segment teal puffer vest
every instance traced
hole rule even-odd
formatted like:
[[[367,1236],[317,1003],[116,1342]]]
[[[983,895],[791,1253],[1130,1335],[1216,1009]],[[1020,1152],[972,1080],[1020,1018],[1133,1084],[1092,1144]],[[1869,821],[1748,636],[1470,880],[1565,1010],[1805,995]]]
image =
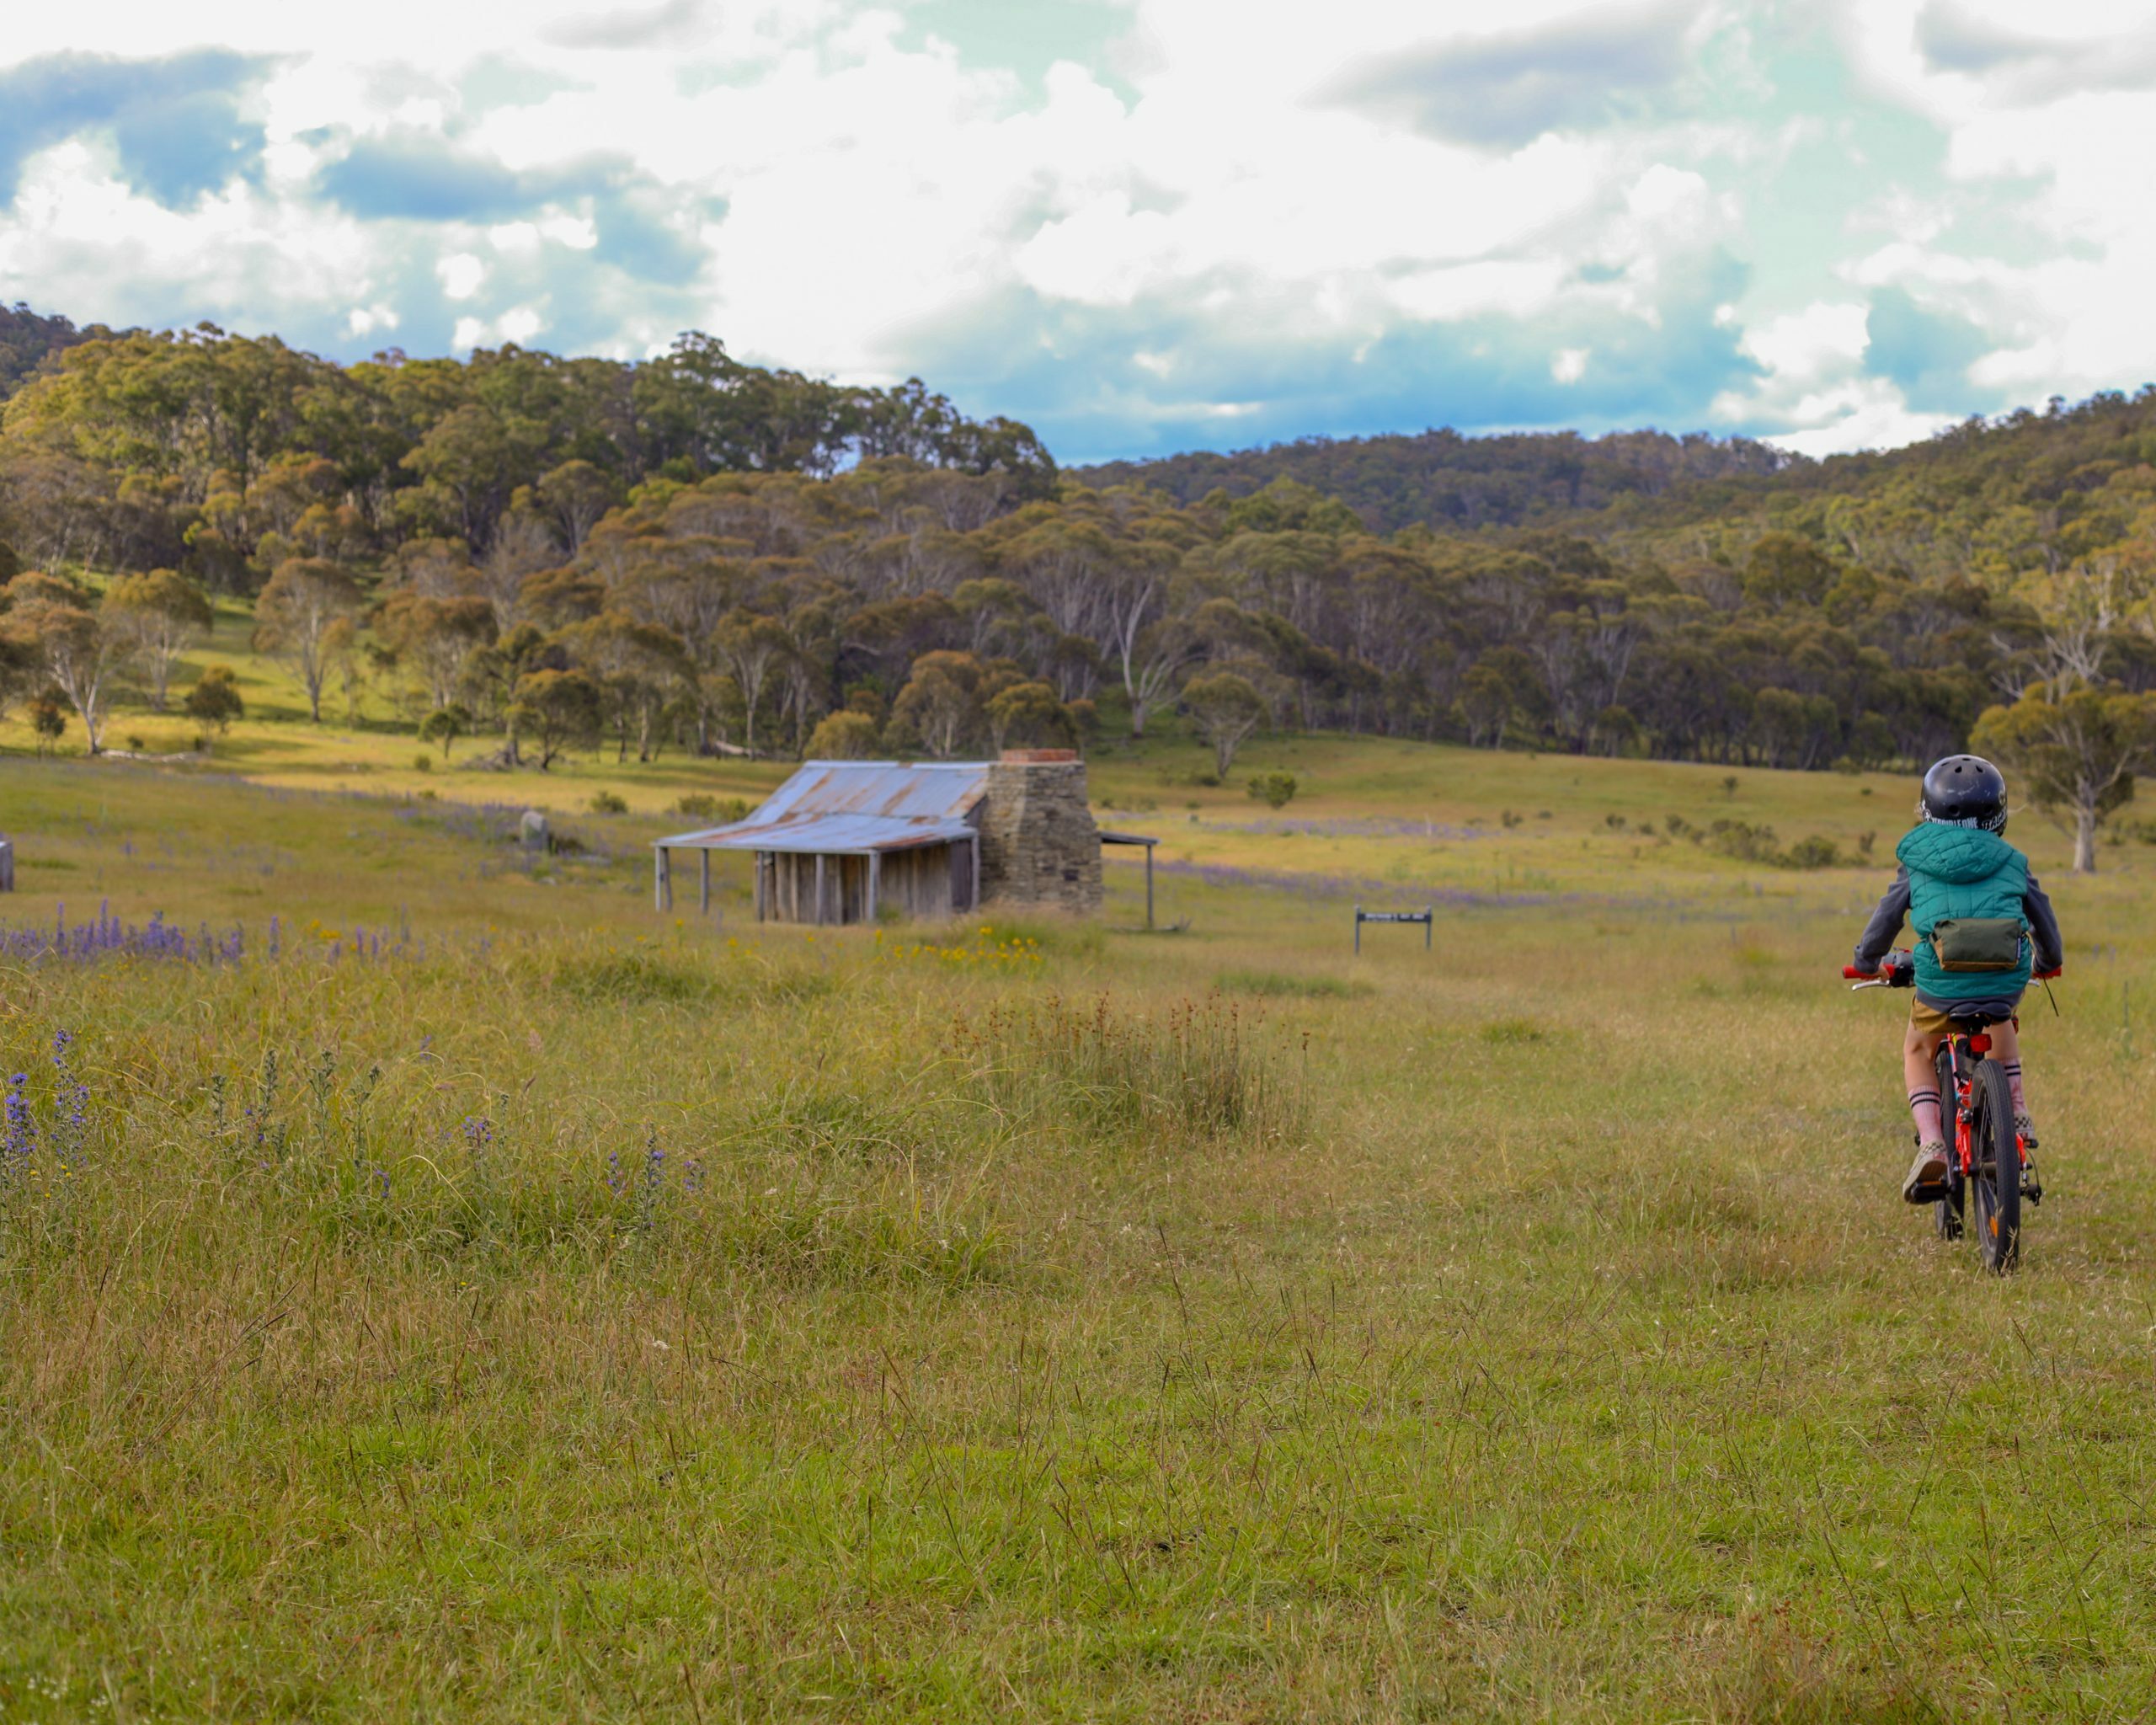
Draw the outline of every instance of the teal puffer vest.
[[[1909,872],[1911,924],[1919,938],[1915,949],[1915,985],[1924,996],[1938,1001],[2013,997],[2026,986],[2031,972],[2031,947],[2025,934],[2019,967],[2010,971],[1948,972],[1940,969],[1929,937],[1936,922],[1944,918],[2024,918],[2023,898],[2030,873],[2025,857],[1997,835],[1978,829],[1927,823],[1913,829],[1897,845],[1896,856]]]

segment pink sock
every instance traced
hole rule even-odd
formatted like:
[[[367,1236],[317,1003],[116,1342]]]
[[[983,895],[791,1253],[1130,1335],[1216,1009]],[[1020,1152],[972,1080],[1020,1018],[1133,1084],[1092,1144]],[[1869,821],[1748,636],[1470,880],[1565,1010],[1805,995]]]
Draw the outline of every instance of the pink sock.
[[[1935,1090],[1924,1090],[1910,1092],[1908,1101],[1919,1143],[1943,1142],[1944,1135],[1940,1093]]]
[[[2008,1080],[2013,1108],[2017,1114],[2027,1114],[2024,1089],[2022,1065],[2018,1062],[2005,1065],[2004,1071]]]

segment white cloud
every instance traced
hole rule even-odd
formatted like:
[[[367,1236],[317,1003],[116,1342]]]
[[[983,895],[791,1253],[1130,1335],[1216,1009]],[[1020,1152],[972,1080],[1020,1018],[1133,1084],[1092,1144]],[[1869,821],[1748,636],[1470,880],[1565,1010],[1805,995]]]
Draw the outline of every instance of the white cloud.
[[[1845,371],[1861,357],[1868,344],[1867,308],[1860,303],[1822,303],[1774,319],[1747,333],[1740,345],[1763,363],[1776,382],[1806,382],[1825,374]]]
[[[1496,259],[1464,264],[1396,279],[1390,286],[1390,298],[1400,309],[1417,318],[1449,322],[1476,314],[1502,311],[1528,315],[1546,307],[1560,290],[1567,270],[1561,259],[1548,258],[1518,260]]]
[[[1952,423],[1954,416],[1911,412],[1895,387],[1879,379],[1850,382],[1803,398],[1795,408],[1796,416],[1814,422],[1806,430],[1769,435],[1764,441],[1810,457],[1897,446],[1926,438]]]
[[[1005,388],[1128,424],[1257,420],[1339,354],[1355,372],[1308,384],[1314,399],[1369,387],[1362,356],[1424,343],[1441,409],[1413,397],[1371,413],[1457,412],[1503,424],[1534,412],[1796,428],[1790,436],[1883,436],[1930,422],[1865,369],[1867,296],[1892,286],[1980,325],[1998,344],[1967,373],[1976,386],[2041,396],[2156,376],[2156,329],[2137,303],[2156,259],[2134,138],[2156,135],[2156,94],[2127,79],[2146,8],[2091,1],[1847,0],[1828,15],[1861,97],[1841,114],[1785,98],[1775,35],[1732,0],[1523,0],[1500,10],[1373,0],[1119,0],[1125,40],[1099,68],[1062,58],[1034,81],[981,58],[959,28],[913,48],[903,8],[857,0],[734,0],[672,14],[585,0],[532,0],[506,33],[497,8],[379,0],[363,39],[334,10],[237,0],[216,12],[117,0],[94,19],[23,8],[0,64],[81,49],[149,56],[216,45],[265,57],[242,102],[264,136],[259,166],[183,210],[132,184],[99,130],[44,142],[0,231],[0,300],[24,296],[77,316],[307,330],[330,346],[396,332],[418,351],[537,338],[632,354],[698,323],[745,356],[869,382],[942,365],[971,373],[974,411],[1017,410]],[[1776,234],[1817,211],[1776,203],[1777,174],[1841,149],[1866,105],[1939,128],[1944,169],[1895,157],[1906,129],[1876,142],[1836,248],[1824,222],[1794,262]],[[1343,77],[1386,63],[1482,69],[1532,96],[1512,131],[1428,126],[1428,113],[1339,99]],[[360,144],[409,147],[417,138],[457,152],[393,210],[362,217],[326,200],[321,179]],[[1580,45],[1631,39],[1667,39],[1612,100]],[[1450,385],[1484,361],[1539,407],[1466,403]],[[477,97],[474,67],[506,57],[531,80],[524,93]],[[1508,357],[1446,346],[1472,321],[1474,343],[1514,342]]]
[[[518,306],[510,308],[496,321],[495,328],[503,340],[520,344],[529,344],[545,327],[544,320],[535,308],[528,306]]]
[[[469,300],[478,292],[486,279],[487,267],[481,259],[469,252],[461,252],[442,258],[438,264],[436,270],[445,294],[450,300]]]

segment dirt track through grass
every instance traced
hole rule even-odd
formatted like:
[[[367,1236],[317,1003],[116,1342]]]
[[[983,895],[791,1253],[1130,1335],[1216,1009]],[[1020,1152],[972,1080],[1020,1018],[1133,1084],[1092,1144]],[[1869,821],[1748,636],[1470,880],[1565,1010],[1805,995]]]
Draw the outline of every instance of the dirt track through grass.
[[[1177,883],[1182,936],[1002,927],[808,936],[652,917],[634,836],[535,877],[454,812],[267,795],[237,785],[11,765],[29,917],[93,890],[125,915],[248,925],[244,964],[0,962],[0,1046],[41,1134],[0,1199],[0,1704],[47,1717],[2134,1718],[2156,1689],[2150,1188],[2149,917],[2133,874],[2057,888],[2072,947],[2063,1017],[2030,1032],[2049,1188],[2020,1277],[1997,1285],[1893,1199],[1905,1127],[1894,1097],[1893,1001],[1834,985],[1866,874],[1794,876],[1618,853],[1606,897],[1444,911],[1433,955],[1412,930],[1351,960],[1341,906],[1247,885]],[[426,956],[355,955],[350,932],[406,915]],[[1251,866],[1293,870],[1307,836],[1241,833]],[[87,1098],[79,1148],[50,1050],[60,1029]],[[1357,835],[1383,870],[1418,841]]]

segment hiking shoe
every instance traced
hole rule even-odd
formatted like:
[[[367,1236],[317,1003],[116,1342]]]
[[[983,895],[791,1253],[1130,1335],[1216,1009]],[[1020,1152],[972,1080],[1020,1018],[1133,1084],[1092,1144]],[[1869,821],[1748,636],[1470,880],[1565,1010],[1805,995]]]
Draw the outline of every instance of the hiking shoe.
[[[1943,1142],[1935,1140],[1920,1145],[1903,1183],[1903,1194],[1906,1203],[1920,1204],[1935,1201],[1945,1195],[1945,1183],[1948,1166],[1946,1147]]]

